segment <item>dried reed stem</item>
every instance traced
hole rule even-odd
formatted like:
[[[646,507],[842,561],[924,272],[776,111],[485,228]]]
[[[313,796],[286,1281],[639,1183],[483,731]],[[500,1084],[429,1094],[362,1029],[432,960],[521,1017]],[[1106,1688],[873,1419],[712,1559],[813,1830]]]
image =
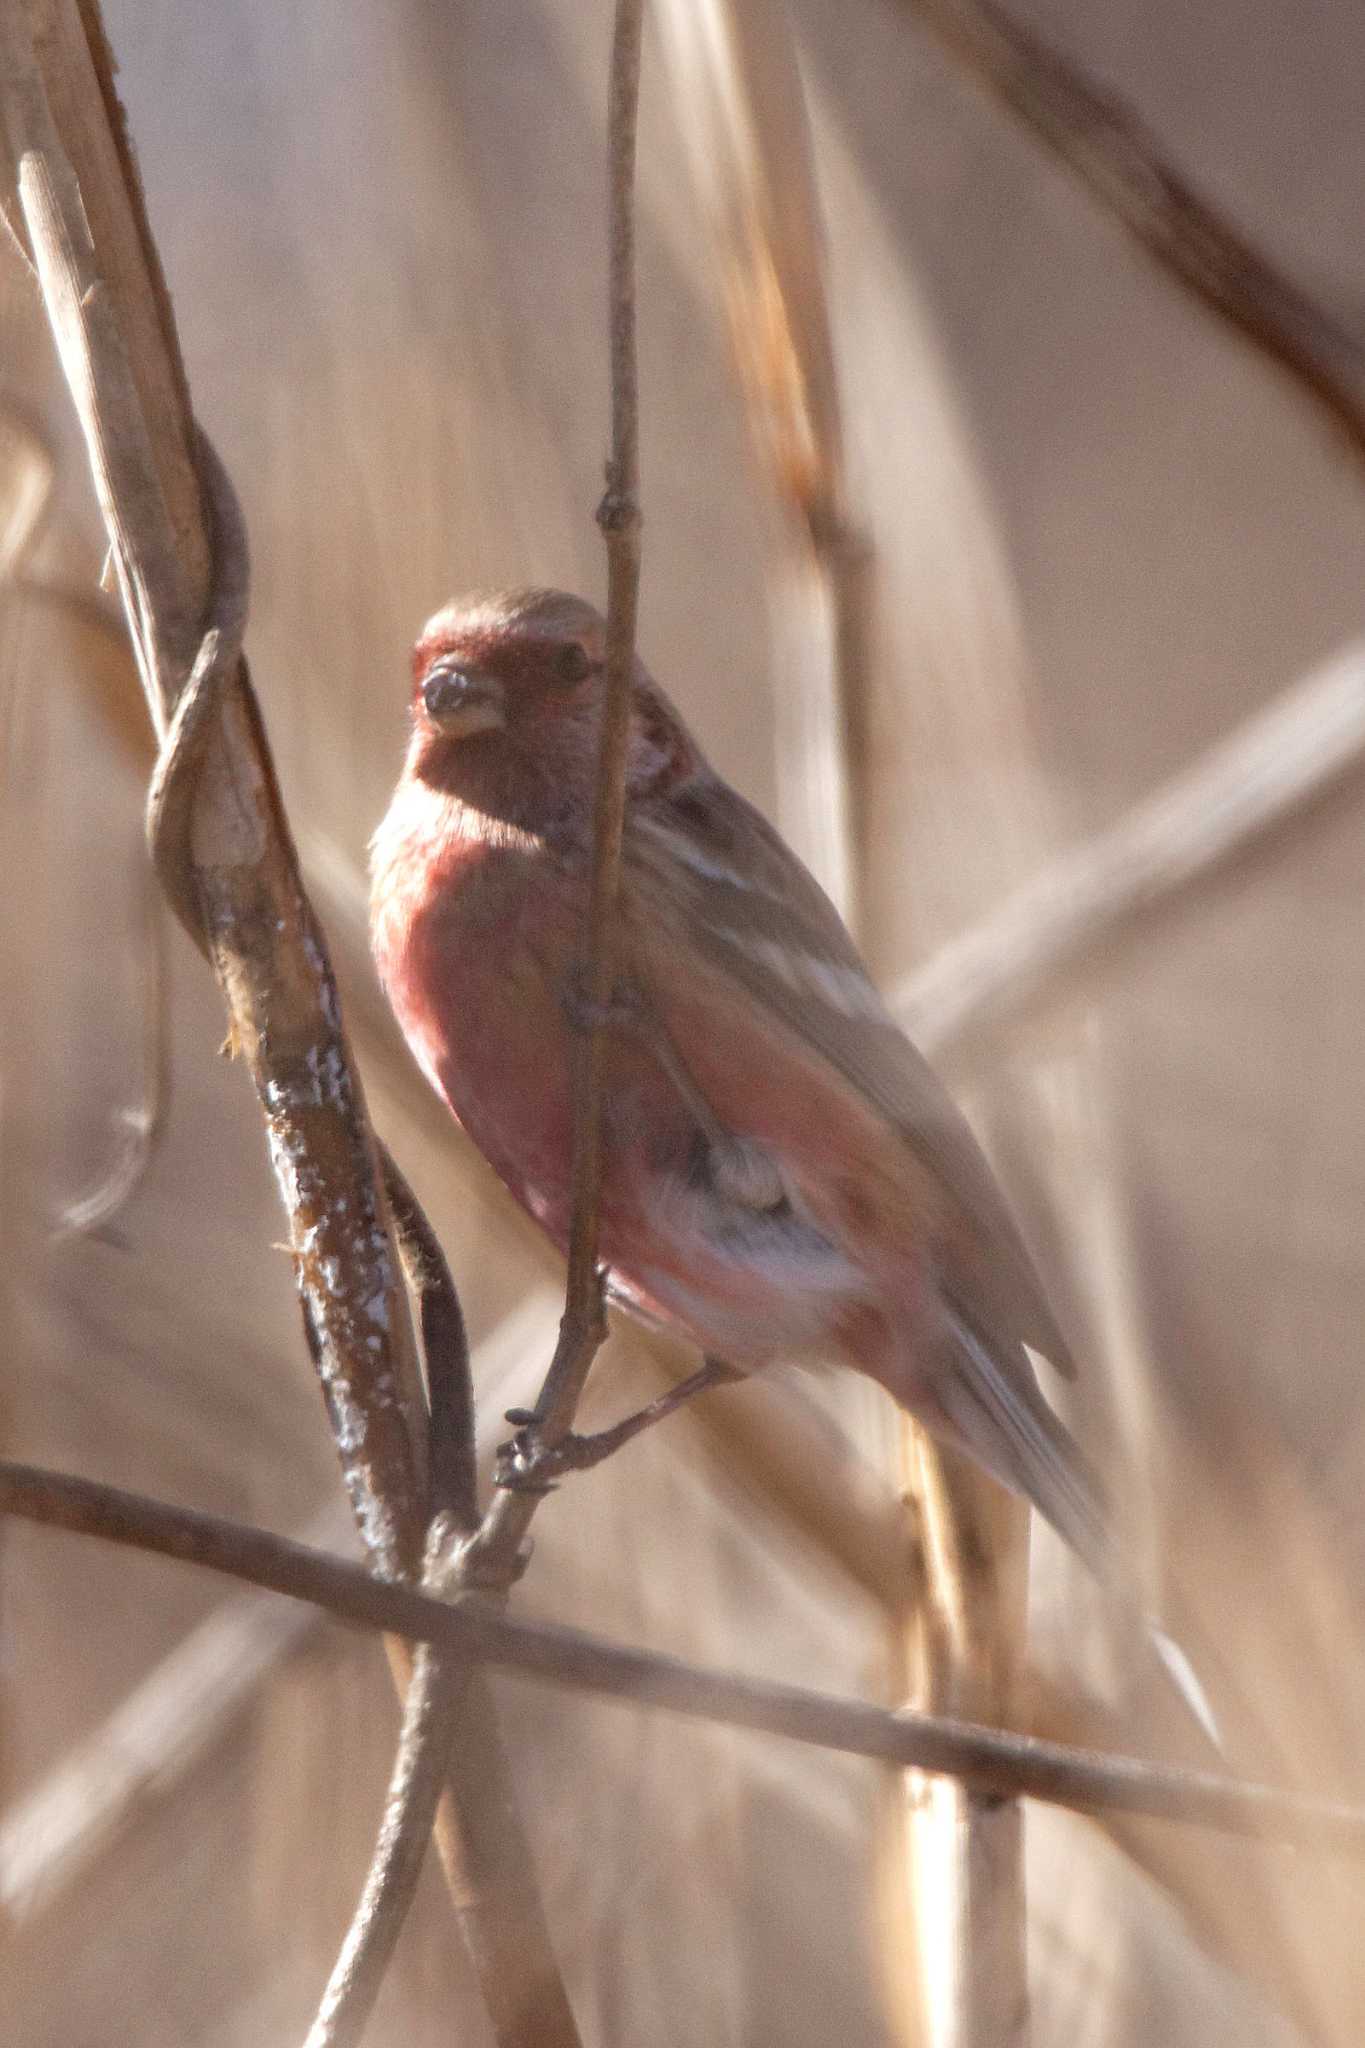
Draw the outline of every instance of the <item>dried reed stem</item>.
[[[169,305],[146,221],[94,0],[42,0],[39,66],[26,5],[0,9],[0,104],[27,234],[85,436],[152,716],[169,749],[154,800],[159,869],[192,933],[205,935],[232,1015],[234,1040],[258,1083],[290,1222],[305,1323],[328,1401],[357,1517],[377,1571],[393,1578],[418,1569],[427,1519],[426,1439],[415,1348],[376,1174],[375,1147],[345,1040],[330,965],[303,886],[237,641],[245,605],[245,560],[225,479],[213,475],[215,533],[200,495],[202,462]],[[551,1948],[482,1677],[470,1682],[453,1763],[455,1797],[444,1837],[448,1875],[503,2048],[576,2048],[577,2034]],[[483,1917],[500,1923],[496,1943],[479,1940]]]
[[[790,16],[782,0],[667,0],[664,15],[687,104],[698,177],[713,215],[742,385],[779,500],[795,519],[798,551],[779,598],[795,608],[800,659],[789,664],[777,715],[793,739],[783,818],[852,923],[869,870],[866,746],[873,555],[849,511],[843,419],[825,274],[825,241],[807,106]],[[1017,1810],[945,1783],[916,1798],[907,1833],[900,1805],[890,1818],[896,1897],[887,1925],[896,1954],[914,1952],[912,1967],[887,1970],[895,1988],[891,2018],[907,2040],[997,2048],[1022,2042],[1026,2011],[1023,1874]],[[924,1563],[917,1575],[903,1565],[890,1615],[898,1695],[996,1722],[1007,1719],[1009,1680],[1024,1640],[1026,1516],[1000,1508],[996,1490],[905,1420],[897,1429],[898,1490],[911,1504],[913,1543]],[[928,1971],[943,1977],[943,1957],[927,1955],[923,1901],[930,1895],[954,1962],[948,1996],[931,1996]]]

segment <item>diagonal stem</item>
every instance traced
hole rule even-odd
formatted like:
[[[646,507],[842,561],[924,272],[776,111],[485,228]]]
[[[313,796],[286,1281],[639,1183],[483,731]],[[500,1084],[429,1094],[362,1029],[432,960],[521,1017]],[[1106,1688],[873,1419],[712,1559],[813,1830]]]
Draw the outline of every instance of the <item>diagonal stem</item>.
[[[993,0],[898,0],[903,10],[919,18],[982,87],[996,97],[1082,184],[1093,201],[1131,234],[1166,273],[1312,397],[1336,426],[1358,458],[1365,458],[1365,345],[1287,276],[1169,158],[1161,144],[1135,113]]]
[[[986,1797],[1034,1797],[1081,1812],[1125,1812],[1365,1858],[1365,1807],[1202,1771],[1094,1752],[933,1715],[869,1705],[779,1683],[698,1667],[669,1656],[615,1644],[576,1629],[510,1618],[480,1596],[466,1596],[453,1603],[264,1531],[53,1471],[0,1461],[0,1513],[207,1567],[262,1589],[308,1602],[354,1625],[439,1645],[456,1655],[598,1695],[654,1706],[717,1725],[754,1730],[837,1752],[956,1777]]]

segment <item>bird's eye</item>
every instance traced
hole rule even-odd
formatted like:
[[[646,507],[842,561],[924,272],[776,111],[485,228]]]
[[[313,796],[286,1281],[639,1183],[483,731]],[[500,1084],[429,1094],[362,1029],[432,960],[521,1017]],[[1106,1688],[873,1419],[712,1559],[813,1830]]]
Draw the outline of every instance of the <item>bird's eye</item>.
[[[584,680],[592,670],[592,661],[583,646],[576,642],[570,642],[560,649],[555,658],[554,665],[556,675],[561,682],[575,684]]]

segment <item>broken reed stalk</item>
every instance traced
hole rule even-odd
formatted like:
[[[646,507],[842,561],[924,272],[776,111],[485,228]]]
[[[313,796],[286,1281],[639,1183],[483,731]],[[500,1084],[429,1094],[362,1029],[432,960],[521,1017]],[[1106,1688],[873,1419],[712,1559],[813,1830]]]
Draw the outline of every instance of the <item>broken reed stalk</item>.
[[[247,571],[231,493],[196,434],[171,314],[112,84],[112,68],[93,0],[27,0],[0,10],[0,107],[27,238],[85,438],[153,721],[168,747],[154,807],[161,871],[192,933],[210,951],[230,1011],[234,1039],[258,1086],[290,1227],[301,1300],[354,1508],[376,1572],[395,1579],[419,1569],[427,1521],[426,1437],[415,1347],[376,1173],[375,1147],[347,1047],[324,943],[306,897],[240,647]],[[444,1846],[448,1879],[502,2048],[577,2048],[578,2036],[551,1947],[483,1676],[476,1673],[468,1687],[453,1759]],[[201,496],[201,480],[213,490],[216,533]]]
[[[571,1080],[573,1109],[572,1208],[565,1309],[558,1342],[535,1408],[535,1441],[549,1450],[570,1432],[589,1369],[606,1333],[598,1250],[606,1016],[616,988],[616,937],[641,554],[639,489],[634,190],[644,0],[616,0],[608,93],[609,344],[611,444],[598,520],[606,544],[608,579],[605,639],[605,686],[595,788],[589,895],[573,996],[586,1010],[575,1032]],[[477,1533],[466,1547],[457,1569],[487,1585],[514,1575],[525,1536],[541,1496],[534,1489],[500,1489]]]
[[[914,1711],[899,1711],[693,1665],[660,1653],[618,1645],[573,1628],[512,1618],[478,1595],[441,1600],[407,1582],[383,1581],[361,1567],[258,1529],[49,1470],[0,1460],[0,1513],[204,1567],[261,1589],[307,1602],[354,1626],[450,1646],[460,1657],[609,1698],[657,1707],[721,1726],[747,1729],[895,1765],[957,1776],[987,1797],[1033,1797],[1081,1812],[1119,1811],[1365,1858],[1365,1807],[1134,1758],[1099,1754]]]
[[[424,1449],[413,1413],[419,1377],[396,1269],[369,1170],[370,1144],[361,1100],[335,1019],[335,990],[301,890],[274,781],[242,675],[228,681],[205,757],[191,849],[204,928],[231,1008],[235,1037],[263,1097],[278,1175],[289,1202],[299,1281],[333,1397],[364,1415],[347,1477],[381,1569],[393,1572],[421,1554],[399,1531],[403,1516],[419,1516],[425,1484]],[[44,56],[68,119],[59,134],[27,31],[25,7],[7,8],[0,23],[5,125],[32,252],[88,448],[153,719],[164,734],[200,651],[199,623],[217,607],[225,647],[243,601],[244,562],[222,534],[229,591],[215,591],[210,528],[200,500],[193,431],[167,351],[130,199],[76,10],[57,6]],[[160,361],[137,372],[132,339],[139,330]],[[141,288],[142,321],[125,326],[122,305]],[[108,263],[100,234],[120,252]]]

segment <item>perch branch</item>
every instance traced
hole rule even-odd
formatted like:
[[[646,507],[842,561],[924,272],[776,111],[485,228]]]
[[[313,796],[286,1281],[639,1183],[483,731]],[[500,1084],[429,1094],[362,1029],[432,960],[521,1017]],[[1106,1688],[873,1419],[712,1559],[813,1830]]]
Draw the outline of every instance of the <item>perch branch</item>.
[[[641,552],[639,495],[634,192],[643,0],[616,0],[608,97],[610,453],[598,519],[606,545],[608,575],[604,695],[596,777],[589,897],[581,943],[579,996],[586,999],[586,1017],[575,1035],[572,1070],[572,1206],[565,1310],[556,1349],[538,1399],[527,1477],[533,1479],[536,1448],[550,1452],[570,1431],[587,1374],[606,1332],[598,1257],[605,1032],[603,1021],[615,990],[617,921]],[[512,1574],[538,1500],[532,1487],[506,1488],[496,1496],[481,1531],[466,1548],[461,1568],[487,1582]]]
[[[0,1912],[18,1924],[47,1909],[86,1869],[150,1795],[165,1799],[202,1761],[229,1723],[318,1617],[246,1592],[225,1600],[170,1651],[104,1720],[0,1818]],[[898,1597],[904,1580],[903,1522],[897,1505],[876,1493],[867,1468],[838,1453],[839,1484],[831,1490],[811,1477],[832,1464],[828,1439],[797,1390],[757,1387],[751,1380],[733,1401],[722,1391],[715,1417],[698,1410],[695,1424],[725,1471],[759,1474],[768,1508],[845,1576],[845,1590],[885,1604]],[[524,1361],[538,1349],[547,1317],[535,1300],[508,1315],[481,1340],[474,1357],[487,1417],[497,1416],[520,1387]],[[351,1523],[335,1506],[297,1538],[306,1545],[343,1553]],[[670,1351],[659,1338],[660,1370],[677,1370]],[[1030,1733],[1055,1733],[1045,1722],[1028,1722]],[[743,1454],[752,1437],[752,1465]]]
[[[898,0],[901,7],[921,20],[984,89],[995,95],[1081,183],[1095,203],[1126,229],[1170,276],[1317,402],[1359,458],[1365,458],[1365,348],[1309,295],[1279,273],[1256,246],[1171,162],[1157,138],[1121,100],[1098,89],[1085,73],[991,0]]]
[[[212,1569],[258,1587],[310,1603],[356,1626],[449,1646],[462,1657],[600,1695],[651,1705],[720,1725],[774,1734],[819,1747],[959,1778],[987,1796],[1032,1797],[1084,1812],[1112,1810],[1365,1855],[1365,1808],[1208,1773],[1161,1766],[1133,1757],[1104,1756],[935,1716],[872,1706],[778,1683],[707,1670],[667,1656],[610,1643],[575,1629],[510,1618],[480,1596],[462,1596],[453,1604],[402,1582],[383,1581],[364,1569],[262,1531],[63,1474],[0,1460],[0,1514],[111,1541]]]
[[[609,92],[611,454],[599,519],[609,555],[604,700],[595,786],[589,895],[577,972],[588,1015],[573,1044],[571,1220],[565,1307],[558,1341],[539,1397],[523,1486],[497,1495],[483,1532],[473,1529],[473,1427],[463,1326],[448,1271],[430,1232],[408,1241],[425,1282],[420,1293],[425,1333],[437,1338],[437,1358],[427,1355],[433,1419],[444,1451],[462,1461],[453,1476],[464,1512],[453,1519],[461,1541],[445,1564],[448,1579],[503,1590],[519,1568],[520,1549],[535,1506],[534,1470],[569,1434],[587,1374],[606,1331],[598,1258],[606,1014],[615,988],[617,915],[639,579],[638,404],[635,323],[634,180],[643,0],[617,0]],[[410,1678],[403,1732],[384,1822],[364,1892],[307,2048],[331,2048],[360,2038],[415,1884],[431,1818],[431,1759],[446,1754],[453,1716],[465,1692],[482,1701],[491,1734],[491,1707],[478,1676],[469,1684],[446,1652],[421,1651]],[[432,1369],[452,1340],[460,1351],[456,1368]],[[490,1965],[503,1933],[489,1917]],[[478,1844],[469,1840],[462,1861],[478,1863]],[[416,1206],[400,1184],[399,1200],[409,1217]]]

